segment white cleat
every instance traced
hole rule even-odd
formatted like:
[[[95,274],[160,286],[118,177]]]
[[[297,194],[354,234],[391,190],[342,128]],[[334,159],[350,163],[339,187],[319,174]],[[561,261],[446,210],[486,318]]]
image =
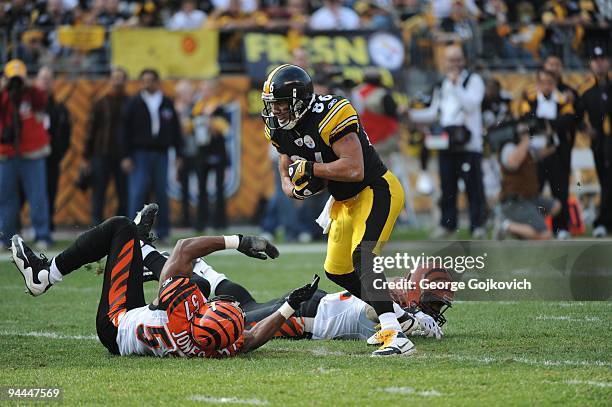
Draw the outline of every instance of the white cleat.
[[[43,254],[39,257],[35,255],[33,251],[26,245],[20,236],[16,235],[11,238],[11,246],[12,256],[11,260],[22,274],[28,292],[33,296],[39,296],[48,290],[52,285],[49,280],[50,270],[50,262]]]
[[[372,357],[403,356],[408,356],[412,354],[416,351],[415,345],[409,340],[403,332],[392,330],[386,330],[384,331],[380,331],[380,335],[384,337],[384,341],[380,348],[372,352]]]
[[[403,333],[407,336],[412,334],[419,326],[418,322],[410,313],[406,312],[398,320]],[[367,345],[379,345],[383,344],[386,337],[385,334],[380,333],[385,331],[379,331],[378,331],[367,339]],[[379,329],[381,325],[377,325],[377,329]]]

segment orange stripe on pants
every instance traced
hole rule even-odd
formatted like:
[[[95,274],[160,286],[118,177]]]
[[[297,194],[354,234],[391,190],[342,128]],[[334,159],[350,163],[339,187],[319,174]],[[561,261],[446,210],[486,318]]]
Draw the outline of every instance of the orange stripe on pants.
[[[127,284],[121,284],[129,278],[130,267],[133,256],[134,239],[128,241],[121,250],[119,256],[122,259],[112,268],[110,277],[111,285],[108,296],[108,303],[111,308],[109,310],[107,315],[114,325],[118,327],[119,321],[119,316],[125,312]]]

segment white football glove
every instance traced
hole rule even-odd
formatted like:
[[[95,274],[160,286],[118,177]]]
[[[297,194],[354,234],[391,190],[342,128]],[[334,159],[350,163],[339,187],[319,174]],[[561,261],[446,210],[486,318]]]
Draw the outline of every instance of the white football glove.
[[[432,317],[420,311],[413,315],[418,322],[422,332],[422,336],[431,337],[436,337],[436,339],[442,339],[443,333],[441,329],[436,322]]]

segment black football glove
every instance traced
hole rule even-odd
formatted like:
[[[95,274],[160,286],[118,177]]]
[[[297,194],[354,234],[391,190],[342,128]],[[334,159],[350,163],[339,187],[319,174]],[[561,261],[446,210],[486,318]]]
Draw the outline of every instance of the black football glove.
[[[299,288],[293,290],[286,298],[287,303],[295,310],[298,309],[302,302],[309,300],[314,294],[317,290],[320,278],[316,273],[311,282]]]
[[[256,258],[264,260],[269,257],[273,259],[277,258],[279,255],[278,249],[265,238],[258,236],[248,236],[238,235],[240,240],[237,250],[242,253],[250,257]]]
[[[310,161],[298,160],[291,164],[288,168],[288,174],[294,186],[298,186],[310,180],[314,175],[313,167],[315,162]]]

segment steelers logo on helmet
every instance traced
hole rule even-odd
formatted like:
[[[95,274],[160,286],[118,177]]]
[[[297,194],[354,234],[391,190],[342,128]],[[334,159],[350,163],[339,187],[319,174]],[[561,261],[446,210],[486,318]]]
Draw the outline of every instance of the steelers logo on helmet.
[[[292,129],[305,114],[311,106],[315,98],[313,84],[309,74],[303,69],[298,66],[289,64],[283,64],[271,71],[263,85],[262,98],[264,105],[262,112],[262,117],[269,129]]]
[[[221,350],[226,348],[238,340],[244,331],[244,313],[237,302],[223,299],[205,303],[195,314],[191,326],[191,333],[194,339],[206,351]]]

